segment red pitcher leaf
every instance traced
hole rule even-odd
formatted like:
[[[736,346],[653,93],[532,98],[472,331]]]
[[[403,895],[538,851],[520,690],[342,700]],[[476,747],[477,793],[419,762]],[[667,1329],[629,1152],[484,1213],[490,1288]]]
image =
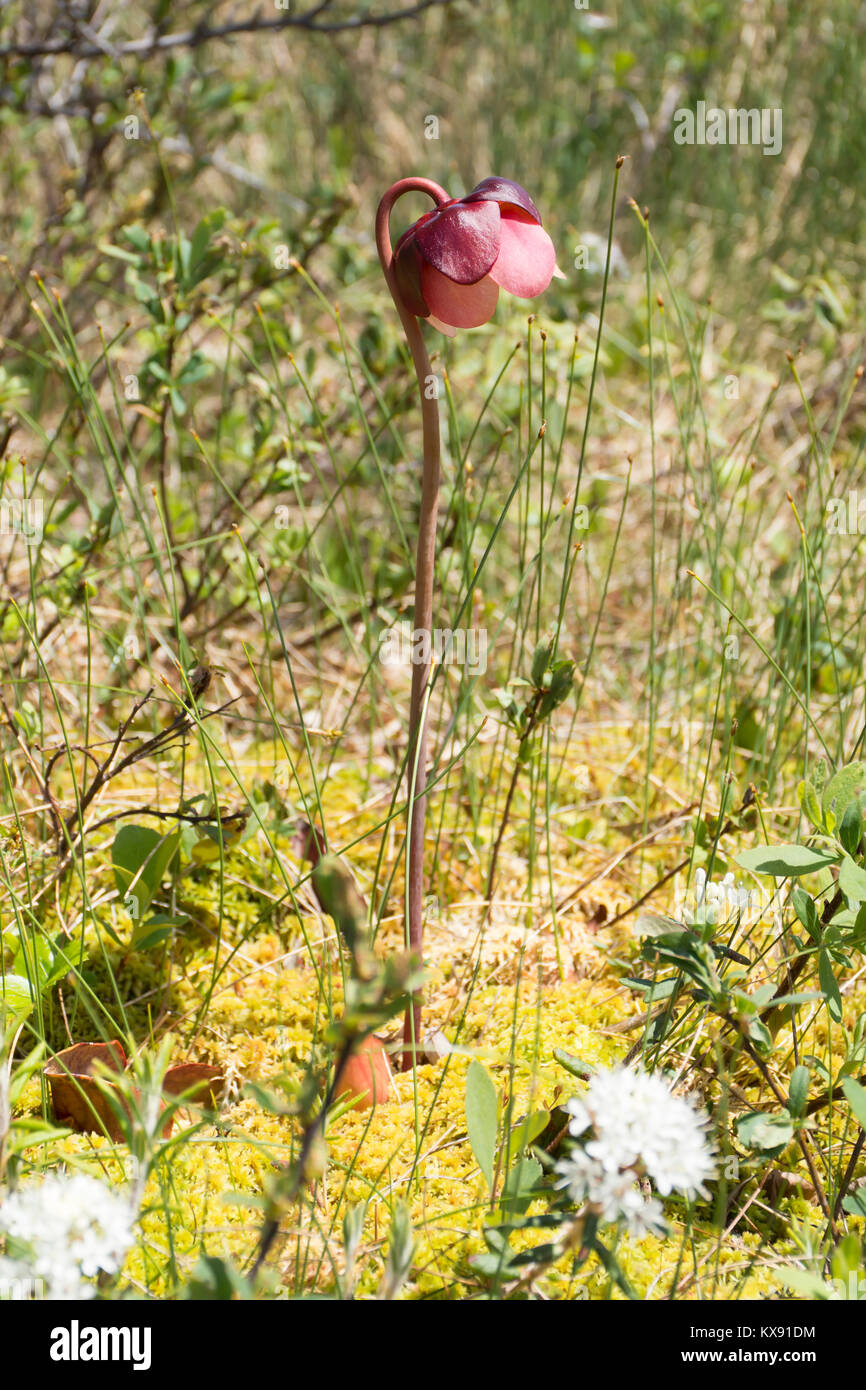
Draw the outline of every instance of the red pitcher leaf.
[[[101,1070],[123,1074],[128,1069],[128,1063],[122,1044],[115,1040],[109,1043],[78,1043],[57,1053],[46,1065],[44,1071],[49,1084],[56,1118],[80,1133],[106,1133],[113,1142],[125,1142],[125,1137],[117,1112],[111,1102],[111,1092],[129,1116],[131,1111],[125,1096],[106,1078],[98,1079]],[[164,1078],[164,1090],[178,1096],[191,1089],[190,1103],[206,1104],[215,1109],[224,1084],[224,1078],[220,1069],[206,1064],[189,1063],[170,1068]],[[169,1138],[173,1122],[169,1116],[162,1128],[162,1137]],[[137,1089],[134,1094],[137,1103],[140,1093]]]
[[[107,1043],[84,1042],[72,1045],[58,1052],[46,1065],[46,1074],[69,1073],[76,1076],[92,1076],[98,1065],[115,1072],[123,1072],[127,1065],[126,1054],[120,1042],[116,1039]]]
[[[115,1142],[122,1142],[123,1136],[118,1117],[104,1089],[93,1077],[101,1069],[122,1073],[127,1061],[119,1041],[109,1043],[80,1043],[65,1049],[49,1060],[44,1069],[57,1119],[81,1133],[106,1133]]]
[[[315,867],[320,857],[326,853],[326,848],[324,838],[320,829],[313,826],[307,819],[301,818],[296,822],[295,835],[292,841],[292,850],[300,858]]]
[[[225,1087],[225,1076],[221,1068],[203,1063],[187,1063],[174,1066],[167,1070],[163,1079],[163,1090],[174,1096],[183,1096],[185,1101],[216,1109]]]
[[[389,1060],[382,1040],[375,1036],[370,1036],[364,1040],[343,1070],[335,1090],[335,1096],[357,1097],[356,1108],[362,1109],[388,1101],[392,1088],[392,1075]]]

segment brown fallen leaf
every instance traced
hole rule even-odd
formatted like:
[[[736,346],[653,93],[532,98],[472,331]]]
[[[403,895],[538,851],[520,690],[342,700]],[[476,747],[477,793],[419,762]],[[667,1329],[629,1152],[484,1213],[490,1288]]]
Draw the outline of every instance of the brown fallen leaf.
[[[45,1065],[44,1072],[50,1088],[56,1118],[80,1133],[106,1133],[113,1142],[125,1142],[120,1120],[107,1092],[114,1091],[129,1114],[119,1088],[114,1087],[105,1072],[123,1074],[129,1066],[123,1047],[118,1040],[107,1043],[79,1043],[60,1051]],[[174,1097],[188,1094],[188,1103],[206,1105],[215,1109],[224,1086],[224,1077],[219,1067],[199,1063],[185,1063],[168,1069],[163,1079],[163,1090]],[[168,1138],[172,1131],[173,1119],[171,1115],[163,1125],[162,1136]]]

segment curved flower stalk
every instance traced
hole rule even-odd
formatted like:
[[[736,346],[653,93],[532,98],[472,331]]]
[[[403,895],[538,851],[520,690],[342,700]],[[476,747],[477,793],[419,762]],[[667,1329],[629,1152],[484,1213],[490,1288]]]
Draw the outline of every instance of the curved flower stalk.
[[[420,317],[451,337],[457,328],[476,327],[488,321],[495,311],[500,287],[519,297],[533,298],[546,289],[557,268],[554,248],[533,201],[519,184],[495,176],[485,179],[463,199],[451,199],[440,185],[419,176],[395,182],[382,198],[376,218],[377,246],[383,272],[398,312],[414,364],[421,402],[423,434],[423,475],[416,567],[414,633],[431,633],[436,530],[440,476],[440,440],[437,394],[430,390],[431,366],[419,322]],[[408,947],[420,955],[422,943],[423,865],[427,749],[425,703],[431,664],[429,658],[413,664],[410,701],[408,770],[410,811],[407,859]],[[389,215],[400,196],[412,191],[428,194],[435,206],[412,225],[392,250]],[[405,1019],[403,1070],[413,1065],[415,1048],[420,1038],[421,1000],[417,996]],[[429,654],[431,642],[421,644]]]

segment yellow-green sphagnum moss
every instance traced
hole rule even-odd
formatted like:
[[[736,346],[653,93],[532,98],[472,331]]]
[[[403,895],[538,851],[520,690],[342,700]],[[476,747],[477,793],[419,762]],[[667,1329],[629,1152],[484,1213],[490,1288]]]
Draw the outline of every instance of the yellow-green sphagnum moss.
[[[327,1126],[327,1168],[303,1207],[285,1213],[270,1272],[277,1291],[332,1290],[344,1264],[342,1222],[349,1205],[367,1204],[355,1286],[359,1295],[373,1293],[381,1276],[393,1204],[403,1198],[411,1212],[417,1246],[406,1297],[458,1298],[479,1293],[482,1286],[468,1259],[485,1248],[482,1228],[492,1219],[489,1192],[467,1139],[464,1106],[466,1073],[472,1057],[486,1065],[513,1125],[533,1111],[549,1109],[583,1088],[554,1058],[560,1048],[591,1068],[620,1061],[636,1035],[606,1031],[641,1007],[610,967],[604,946],[633,951],[629,939],[563,927],[564,960],[572,975],[564,981],[551,966],[553,934],[542,948],[517,915],[491,920],[480,937],[477,920],[446,900],[429,938],[430,977],[424,1027],[440,1030],[456,1048],[444,1058],[397,1077],[390,1102],[365,1110],[336,1107]],[[344,975],[331,923],[317,916],[307,891],[275,913],[271,904],[286,892],[270,851],[252,840],[227,852],[223,886],[204,869],[185,879],[182,899],[190,920],[167,951],[135,952],[89,930],[85,940],[91,987],[111,1011],[113,975],[124,997],[123,1018],[140,1046],[156,1020],[176,1038],[175,1056],[217,1063],[227,1071],[228,1093],[217,1127],[183,1111],[173,1147],[148,1180],[138,1243],[128,1256],[123,1277],[132,1288],[156,1296],[177,1296],[202,1251],[231,1258],[242,1268],[252,1259],[262,1218],[260,1200],[271,1175],[294,1154],[298,1138],[297,1121],[262,1107],[244,1085],[302,1078],[312,1062],[327,1061],[326,1023],[342,1009]],[[725,1236],[697,1219],[686,1237],[685,1209],[670,1203],[670,1235],[618,1239],[617,1260],[638,1297],[681,1298],[761,1298],[778,1290],[758,1225]],[[131,1177],[129,1150],[97,1137],[72,1134],[31,1155],[35,1163],[76,1165],[114,1182]],[[574,1276],[565,1260],[545,1273],[543,1287],[551,1297],[623,1298],[593,1259]],[[338,777],[327,788],[329,819],[359,834],[380,808],[363,810],[350,778]],[[349,857],[363,889],[370,885],[376,866],[376,836],[356,845]],[[402,921],[397,912],[383,921],[375,945],[379,954],[401,947]],[[821,1055],[838,1046],[821,1015],[801,1043]],[[814,1225],[815,1208],[794,1193],[791,1215]],[[78,1011],[79,1038],[99,1035],[85,1011]],[[52,1023],[57,1047],[70,1040],[61,1014]],[[304,871],[282,842],[292,881]],[[33,1081],[24,1108],[38,1109],[41,1093]],[[515,1249],[537,1242],[537,1231],[514,1236]],[[181,1133],[186,1122],[199,1123],[185,1138]]]

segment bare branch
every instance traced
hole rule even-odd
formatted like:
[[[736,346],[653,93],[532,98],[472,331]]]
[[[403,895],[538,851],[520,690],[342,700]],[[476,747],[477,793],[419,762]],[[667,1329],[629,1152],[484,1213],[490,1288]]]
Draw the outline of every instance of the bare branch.
[[[451,4],[454,0],[419,0],[415,4],[396,11],[356,15],[341,19],[319,19],[329,4],[318,4],[300,14],[283,13],[275,17],[267,17],[257,14],[219,26],[199,25],[181,32],[164,34],[155,32],[143,38],[112,43],[109,48],[114,59],[132,56],[145,59],[155,54],[182,48],[196,48],[217,39],[225,39],[244,34],[281,31],[293,29],[332,34],[366,28],[379,28],[418,16],[427,10]],[[79,27],[79,33],[57,38],[0,45],[0,58],[35,58],[64,55],[84,59],[105,56],[108,45],[87,27]]]

